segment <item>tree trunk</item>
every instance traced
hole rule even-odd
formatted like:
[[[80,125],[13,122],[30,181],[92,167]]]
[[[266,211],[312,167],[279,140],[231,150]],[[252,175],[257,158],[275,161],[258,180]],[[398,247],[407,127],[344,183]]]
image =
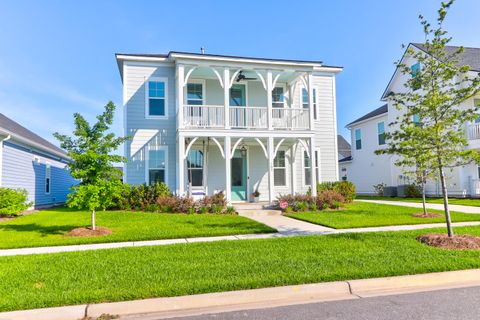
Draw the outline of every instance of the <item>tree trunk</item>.
[[[453,237],[453,231],[451,223],[451,219],[449,210],[448,201],[448,194],[446,186],[446,181],[443,169],[444,168],[440,166],[439,170],[440,174],[441,185],[443,198],[445,215],[446,219],[447,229],[448,233],[448,237]]]
[[[92,230],[96,230],[95,219],[95,209],[93,209],[92,212],[91,218],[92,226]]]
[[[422,180],[422,197],[423,211],[424,217],[427,217],[426,201],[425,188],[425,175],[423,175]]]

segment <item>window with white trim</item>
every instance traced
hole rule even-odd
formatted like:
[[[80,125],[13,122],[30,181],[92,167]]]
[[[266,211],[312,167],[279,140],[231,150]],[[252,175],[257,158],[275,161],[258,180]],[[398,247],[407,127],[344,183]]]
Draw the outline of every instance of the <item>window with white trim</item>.
[[[356,150],[361,150],[362,146],[361,135],[361,128],[360,130],[359,128],[355,130],[355,142]]]
[[[276,156],[275,156],[273,165],[274,169],[274,186],[286,186],[286,168],[285,151],[283,150],[279,150]]]
[[[150,146],[148,153],[148,183],[153,184],[162,182],[166,182],[167,158],[167,150],[165,146]]]
[[[193,82],[187,84],[187,104],[190,105],[204,105],[204,100],[203,83],[199,82]]]
[[[478,112],[480,108],[480,99],[474,99],[474,106],[477,110]],[[478,116],[475,120],[475,123],[480,123],[480,116],[479,114],[479,118]]]
[[[147,83],[148,88],[147,93],[147,108],[146,117],[166,117],[167,99],[167,84],[165,80],[150,79]]]
[[[190,184],[194,187],[203,186],[203,160],[203,151],[193,149],[189,151],[187,158],[188,180]]]
[[[315,88],[311,89],[313,90],[313,104],[314,120],[318,119],[317,118],[317,89]]]
[[[304,185],[308,186],[311,185],[311,161],[307,151],[304,151]],[[315,150],[315,176],[317,181],[319,181],[319,165],[318,167],[319,159],[319,154],[318,150]]]
[[[51,190],[51,165],[48,163],[46,163],[45,168],[45,194],[50,194]]]
[[[378,144],[380,145],[384,145],[385,143],[385,131],[384,122],[379,122],[377,125],[378,140]]]
[[[274,109],[273,116],[275,118],[282,118],[284,114],[284,110],[280,110],[285,107],[284,102],[285,102],[284,95],[284,91],[283,87],[275,87],[272,91],[272,107],[274,108],[281,109],[276,111]]]
[[[302,88],[302,106],[304,109],[308,109],[309,107],[309,101],[308,92],[306,88]]]

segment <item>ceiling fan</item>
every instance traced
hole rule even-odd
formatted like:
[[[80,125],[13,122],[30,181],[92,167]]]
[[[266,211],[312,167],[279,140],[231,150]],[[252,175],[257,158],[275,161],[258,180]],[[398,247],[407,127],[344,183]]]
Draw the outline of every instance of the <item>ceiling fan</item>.
[[[247,77],[243,74],[243,70],[241,71],[240,71],[236,79],[236,82],[239,82],[243,80],[256,80],[256,78]]]

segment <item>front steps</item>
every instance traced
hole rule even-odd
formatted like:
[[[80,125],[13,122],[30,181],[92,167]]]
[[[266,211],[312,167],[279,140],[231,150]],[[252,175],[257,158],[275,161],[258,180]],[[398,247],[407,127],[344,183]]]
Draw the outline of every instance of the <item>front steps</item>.
[[[239,210],[262,210],[267,208],[270,206],[268,202],[263,202],[253,203],[247,202],[243,202],[241,203],[234,203],[232,204],[234,208],[238,211]]]

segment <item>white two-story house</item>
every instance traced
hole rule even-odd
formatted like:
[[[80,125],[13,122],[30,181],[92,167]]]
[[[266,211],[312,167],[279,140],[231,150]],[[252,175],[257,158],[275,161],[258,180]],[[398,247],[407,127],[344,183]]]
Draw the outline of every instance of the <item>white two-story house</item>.
[[[170,52],[166,54],[117,54],[116,57],[123,83],[124,133],[132,138],[125,146],[125,155],[128,160],[124,168],[124,181],[131,184],[149,184],[163,180],[176,194],[198,196],[211,195],[222,190],[229,202],[252,200],[252,193],[257,190],[260,194],[260,200],[272,202],[279,194],[304,193],[310,188],[315,192],[317,181],[338,181],[335,77],[343,68],[325,65],[321,62],[232,56],[179,52]]]
[[[348,179],[356,185],[358,194],[371,194],[375,192],[373,185],[382,184],[394,187],[414,182],[413,180],[404,174],[404,169],[395,165],[395,157],[387,155],[375,155],[375,150],[383,148],[385,144],[385,132],[393,129],[389,126],[403,111],[397,109],[389,99],[389,93],[405,90],[404,83],[410,75],[405,75],[396,70],[386,88],[381,99],[384,105],[348,124],[347,128],[351,130],[352,157],[339,162],[340,171],[346,173]],[[480,170],[476,163],[446,171],[449,194],[453,196],[469,196],[476,197],[480,196]],[[459,65],[470,65],[472,75],[480,71],[480,48],[465,48],[459,61]],[[469,140],[469,148],[480,151],[480,117],[477,121],[465,124],[465,132]],[[425,187],[428,195],[433,196],[440,195],[441,191],[438,179],[430,179]],[[420,64],[407,54],[408,47],[400,62],[413,68],[421,68]],[[463,102],[460,108],[467,107],[480,106],[480,94]],[[409,48],[416,50],[425,50],[421,44],[410,44]],[[445,49],[452,52],[459,48],[451,46]]]

